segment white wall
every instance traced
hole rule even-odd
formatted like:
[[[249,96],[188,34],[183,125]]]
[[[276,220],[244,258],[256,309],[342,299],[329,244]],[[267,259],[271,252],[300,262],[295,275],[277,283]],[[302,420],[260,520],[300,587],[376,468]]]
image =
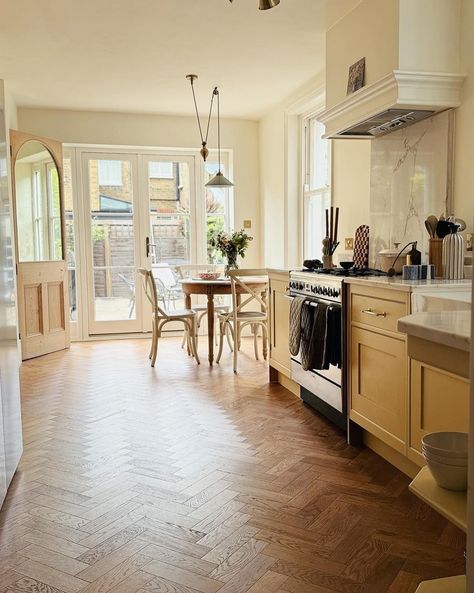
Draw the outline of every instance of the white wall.
[[[468,224],[468,228],[472,230],[474,226],[473,212],[474,198],[474,150],[473,146],[474,132],[474,37],[473,33],[474,25],[474,2],[470,0],[464,0],[462,7],[461,52],[461,71],[467,74],[462,90],[462,104],[456,111],[455,169],[454,190],[455,213],[457,217],[465,219]]]
[[[260,153],[260,190],[263,245],[262,254],[264,264],[269,267],[283,267],[287,264],[286,259],[284,234],[285,235],[285,140],[285,114],[284,109],[279,107],[271,112],[260,121],[259,137]]]
[[[19,128],[23,131],[45,136],[69,143],[99,144],[177,148],[200,148],[199,134],[195,117],[136,114],[126,114],[106,112],[88,112],[23,108],[18,111]],[[254,239],[251,243],[244,263],[251,267],[261,265],[261,228],[259,194],[258,122],[248,120],[230,119],[221,119],[222,148],[233,149],[233,166],[235,229],[241,228],[245,219],[252,219],[252,226],[250,233]],[[214,148],[214,142],[209,142],[209,148]]]

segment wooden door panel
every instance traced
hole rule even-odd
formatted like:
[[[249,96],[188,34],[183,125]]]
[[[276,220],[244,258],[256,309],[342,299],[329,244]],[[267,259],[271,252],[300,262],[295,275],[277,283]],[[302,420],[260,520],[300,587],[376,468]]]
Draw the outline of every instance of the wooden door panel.
[[[60,332],[65,330],[65,310],[64,299],[65,293],[64,286],[64,282],[60,281],[58,282],[49,282],[46,284],[48,304],[48,310],[49,332]]]
[[[67,267],[64,261],[54,262],[34,262],[18,264],[18,296],[21,346],[23,360],[60,350],[68,347],[70,342],[69,333],[69,325],[66,313],[68,305],[67,276]]]
[[[25,337],[31,337],[39,335],[43,333],[42,293],[42,288],[40,283],[36,283],[32,284],[24,284],[23,292],[24,298],[24,319]]]

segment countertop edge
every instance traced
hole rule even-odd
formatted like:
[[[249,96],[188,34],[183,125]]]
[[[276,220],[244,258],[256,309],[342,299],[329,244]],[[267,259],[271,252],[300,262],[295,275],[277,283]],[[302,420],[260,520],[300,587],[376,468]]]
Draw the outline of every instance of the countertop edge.
[[[470,323],[471,311],[461,310],[459,311],[448,311],[426,312],[416,313],[403,317],[398,320],[398,330],[411,336],[457,349],[470,352],[470,334],[460,331],[455,325],[457,322],[459,328],[468,328],[470,331]],[[453,327],[448,330],[435,325],[444,318],[453,320]]]

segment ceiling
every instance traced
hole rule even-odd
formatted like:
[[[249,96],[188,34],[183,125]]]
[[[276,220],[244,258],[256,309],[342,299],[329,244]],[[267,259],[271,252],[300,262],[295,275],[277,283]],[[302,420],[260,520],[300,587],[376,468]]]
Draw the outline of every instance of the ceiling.
[[[170,114],[191,114],[193,109],[187,74],[197,73],[196,91],[201,111],[206,112],[213,85],[219,85],[221,92],[221,113],[225,116],[257,119],[273,106],[320,72],[324,66],[324,32],[360,0],[282,0],[279,6],[267,11],[258,11],[258,0],[201,0],[49,0],[43,3],[36,0],[0,0],[0,78],[7,80],[18,106]]]

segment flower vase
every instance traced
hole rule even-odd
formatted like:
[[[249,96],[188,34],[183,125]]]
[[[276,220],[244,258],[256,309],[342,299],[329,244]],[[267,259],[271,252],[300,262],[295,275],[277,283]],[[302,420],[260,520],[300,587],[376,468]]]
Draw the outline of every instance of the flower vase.
[[[237,259],[232,257],[227,257],[227,263],[225,266],[224,273],[225,271],[225,276],[228,277],[229,275],[230,270],[237,269],[238,267],[237,263]]]

